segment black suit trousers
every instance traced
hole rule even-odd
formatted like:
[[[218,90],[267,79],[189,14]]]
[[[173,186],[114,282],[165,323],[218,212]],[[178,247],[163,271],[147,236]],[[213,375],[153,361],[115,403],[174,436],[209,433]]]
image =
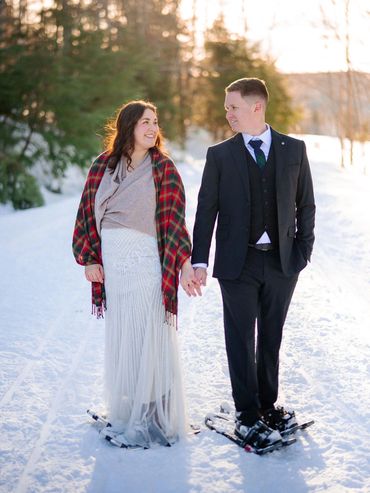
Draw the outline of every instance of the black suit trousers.
[[[265,252],[249,247],[246,261],[241,274],[237,280],[225,280],[219,279],[223,301],[225,340],[233,397],[237,411],[242,411],[249,425],[253,424],[260,415],[261,410],[271,408],[277,400],[278,392],[279,353],[282,337],[283,326],[299,274],[291,276],[284,275],[281,268],[278,249]],[[256,339],[256,325],[257,327],[257,342]]]

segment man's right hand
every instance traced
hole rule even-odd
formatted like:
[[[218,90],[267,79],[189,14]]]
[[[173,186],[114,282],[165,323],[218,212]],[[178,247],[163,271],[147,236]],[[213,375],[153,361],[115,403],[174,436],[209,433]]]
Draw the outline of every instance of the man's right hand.
[[[91,265],[85,266],[85,275],[86,279],[90,282],[96,282],[103,283],[104,281],[104,272],[103,267],[99,264],[93,264]]]
[[[195,273],[195,278],[200,282],[198,283],[202,286],[206,286],[207,276],[207,269],[202,267],[197,267],[194,269]]]

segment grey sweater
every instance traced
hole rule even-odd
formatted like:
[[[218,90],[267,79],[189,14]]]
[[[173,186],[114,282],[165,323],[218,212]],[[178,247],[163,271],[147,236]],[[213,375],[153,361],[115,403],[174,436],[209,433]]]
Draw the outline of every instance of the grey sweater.
[[[96,193],[95,204],[95,216],[97,229],[100,235],[101,229],[105,228],[109,229],[116,228],[131,228],[155,237],[156,235],[155,212],[156,206],[155,189],[152,172],[152,166],[150,154],[148,153],[144,160],[133,170],[127,171],[127,165],[126,160],[122,159],[117,165],[115,170],[112,175],[107,168]]]

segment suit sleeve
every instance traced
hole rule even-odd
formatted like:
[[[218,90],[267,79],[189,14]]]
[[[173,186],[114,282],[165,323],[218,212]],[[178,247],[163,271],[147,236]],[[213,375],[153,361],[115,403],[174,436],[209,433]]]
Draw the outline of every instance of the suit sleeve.
[[[301,165],[297,188],[296,201],[296,210],[297,230],[296,237],[299,246],[304,256],[308,260],[310,260],[314,241],[315,209],[316,211],[314,196],[312,179],[306,151],[306,147],[303,141],[302,152]]]
[[[198,203],[193,234],[193,243],[192,264],[201,263],[208,264],[209,254],[214,226],[219,207],[218,201],[219,193],[219,169],[216,162],[212,148],[209,148],[207,152],[206,161],[203,173],[201,185],[198,197]]]

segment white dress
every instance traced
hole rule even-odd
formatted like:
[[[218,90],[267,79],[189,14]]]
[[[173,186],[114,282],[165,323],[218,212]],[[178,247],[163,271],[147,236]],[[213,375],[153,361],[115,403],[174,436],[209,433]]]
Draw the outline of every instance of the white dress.
[[[106,335],[105,348],[105,397],[107,409],[107,416],[115,431],[122,433],[121,437],[126,443],[148,447],[158,444],[166,445],[174,442],[185,434],[185,419],[184,404],[178,353],[176,329],[165,322],[165,312],[162,300],[161,281],[161,267],[156,239],[152,236],[129,228],[117,228],[115,229],[102,229],[101,234],[107,305],[105,316]]]

